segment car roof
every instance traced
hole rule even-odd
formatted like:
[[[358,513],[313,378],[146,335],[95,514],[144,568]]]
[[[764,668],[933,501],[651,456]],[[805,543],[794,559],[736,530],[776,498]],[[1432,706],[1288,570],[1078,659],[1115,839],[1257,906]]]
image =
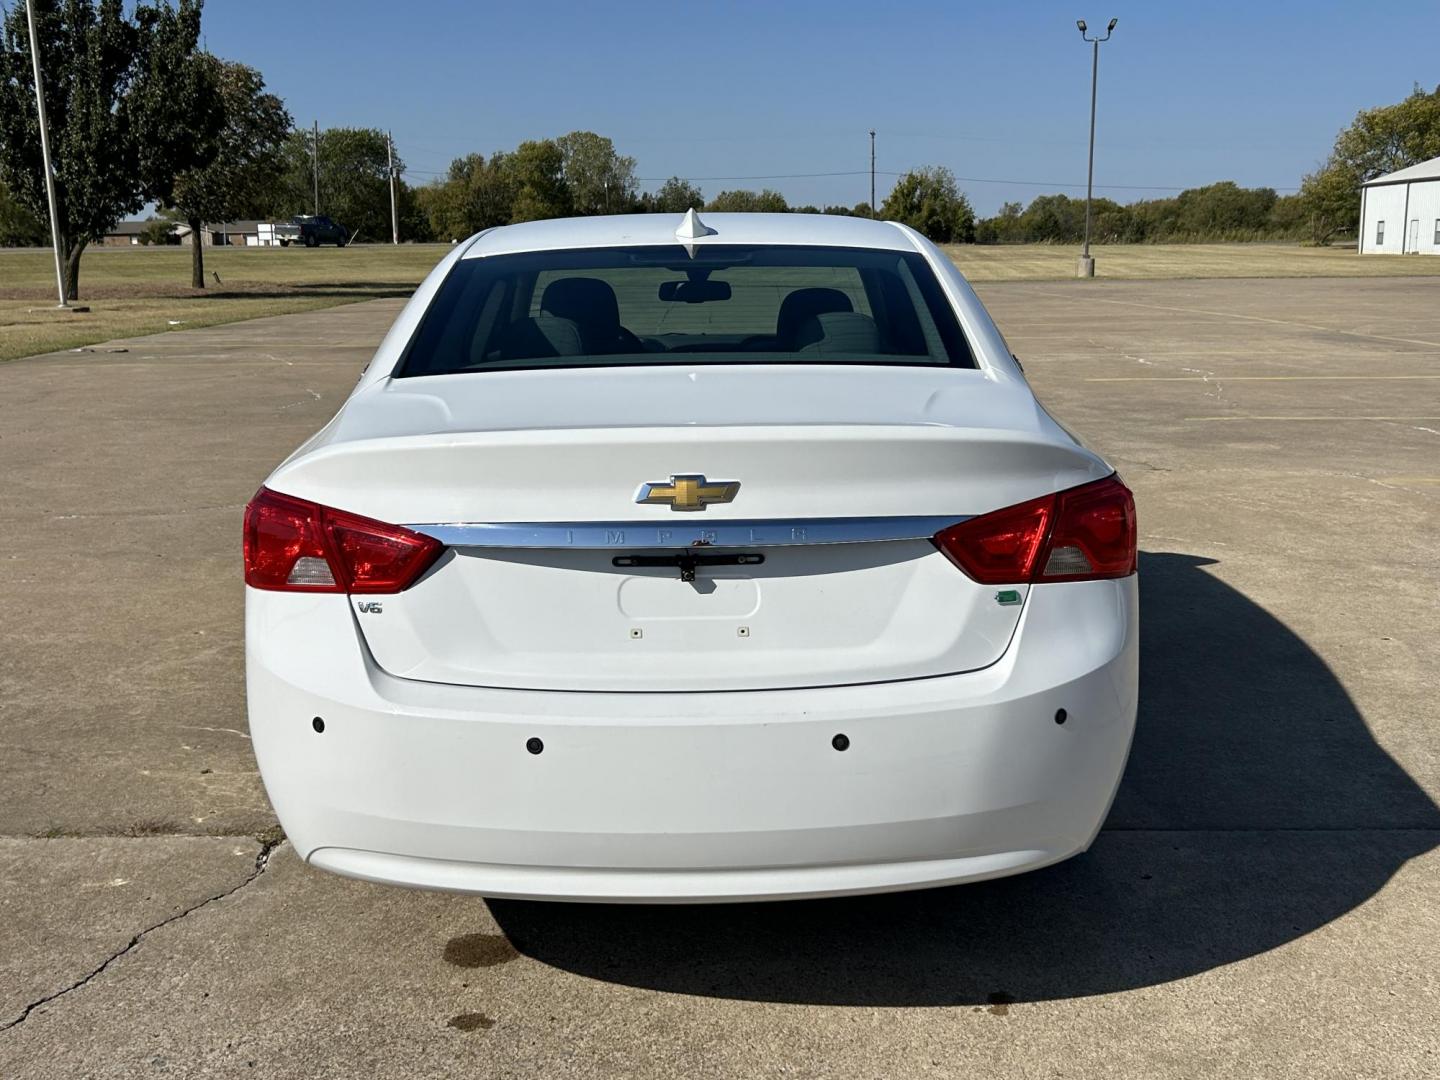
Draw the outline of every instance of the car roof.
[[[686,215],[665,213],[601,216],[542,220],[498,227],[479,234],[461,258],[471,258],[536,251],[588,248],[672,245],[680,243],[849,247],[905,251],[917,250],[907,230],[895,223],[862,218],[804,213],[717,213],[703,213],[699,220],[713,232],[693,241],[683,241],[675,235]]]

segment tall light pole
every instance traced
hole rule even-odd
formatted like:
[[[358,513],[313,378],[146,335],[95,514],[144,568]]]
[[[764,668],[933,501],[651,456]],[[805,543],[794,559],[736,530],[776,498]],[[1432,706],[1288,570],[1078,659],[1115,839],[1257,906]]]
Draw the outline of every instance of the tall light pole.
[[[876,132],[872,128],[869,132],[870,144],[870,216],[873,220],[876,216],[875,202],[876,198],[875,183],[875,144]]]
[[[1090,255],[1091,209],[1093,190],[1093,174],[1097,84],[1098,80],[1098,52],[1099,44],[1109,39],[1118,22],[1117,18],[1111,18],[1103,37],[1089,37],[1085,20],[1077,20],[1077,25],[1084,41],[1092,44],[1092,84],[1089,143],[1089,162],[1087,176],[1087,190],[1085,220],[1084,245],[1078,268],[1078,277],[1089,278],[1094,276],[1094,260]]]
[[[26,0],[29,39],[37,103],[37,110],[44,175],[46,186],[60,309],[69,308],[66,292],[61,256],[60,233],[54,176],[51,163],[47,118],[45,106],[38,38],[33,0]]]

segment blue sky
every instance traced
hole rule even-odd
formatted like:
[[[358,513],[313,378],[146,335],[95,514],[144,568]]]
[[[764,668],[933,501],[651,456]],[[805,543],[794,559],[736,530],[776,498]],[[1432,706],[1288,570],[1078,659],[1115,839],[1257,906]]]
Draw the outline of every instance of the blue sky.
[[[523,2],[207,0],[205,40],[212,52],[259,67],[302,125],[391,127],[412,182],[425,182],[461,153],[511,148],[520,140],[587,128],[612,137],[650,187],[672,174],[695,178],[708,195],[730,187],[775,187],[795,203],[853,203],[868,197],[868,128],[877,129],[880,198],[904,168],[931,163],[950,166],[980,212],[1051,190],[1084,191],[1090,58],[1073,21],[1084,17],[1093,29],[1118,16],[1116,35],[1101,48],[1096,191],[1126,202],[1220,179],[1293,190],[1359,108],[1400,100],[1417,80],[1430,89],[1440,80],[1440,5],[1429,3],[1134,3],[1093,0],[1053,3],[713,2]],[[844,172],[856,175],[744,179],[710,179]]]

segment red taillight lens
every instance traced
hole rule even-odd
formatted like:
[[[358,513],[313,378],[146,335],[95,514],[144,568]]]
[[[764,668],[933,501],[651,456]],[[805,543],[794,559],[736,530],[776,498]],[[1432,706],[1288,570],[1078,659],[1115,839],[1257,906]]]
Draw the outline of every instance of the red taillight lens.
[[[1030,582],[1048,529],[1055,501],[1054,496],[1046,496],[974,518],[943,530],[934,537],[935,544],[970,577],[983,584],[1009,584]]]
[[[261,488],[246,508],[243,534],[246,584],[260,589],[334,593],[396,593],[410,586],[434,561],[444,548],[437,540],[412,531]]]
[[[1076,580],[1121,577],[1135,572],[1137,564],[1137,526],[1133,495],[1117,477],[1113,475],[1107,479],[1058,493],[1055,520],[1039,580]]]
[[[1086,580],[1127,576],[1136,570],[1137,533],[1133,495],[1115,475],[1108,478],[976,517],[942,531],[933,538],[935,545],[973,579],[982,584],[1018,584],[1048,581]]]
[[[243,527],[245,576],[246,584],[263,589],[307,589],[311,591],[344,592],[335,576],[327,553],[320,507],[315,504],[275,493],[262,487],[246,508]]]

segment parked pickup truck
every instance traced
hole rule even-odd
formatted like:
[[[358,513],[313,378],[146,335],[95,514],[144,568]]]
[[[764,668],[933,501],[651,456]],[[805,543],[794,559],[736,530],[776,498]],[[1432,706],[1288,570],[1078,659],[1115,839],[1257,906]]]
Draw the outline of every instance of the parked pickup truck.
[[[282,246],[288,246],[293,242],[301,243],[308,247],[317,247],[324,243],[333,243],[340,247],[345,246],[349,240],[350,235],[347,229],[327,216],[300,215],[292,218],[290,222],[275,225],[275,235]]]

